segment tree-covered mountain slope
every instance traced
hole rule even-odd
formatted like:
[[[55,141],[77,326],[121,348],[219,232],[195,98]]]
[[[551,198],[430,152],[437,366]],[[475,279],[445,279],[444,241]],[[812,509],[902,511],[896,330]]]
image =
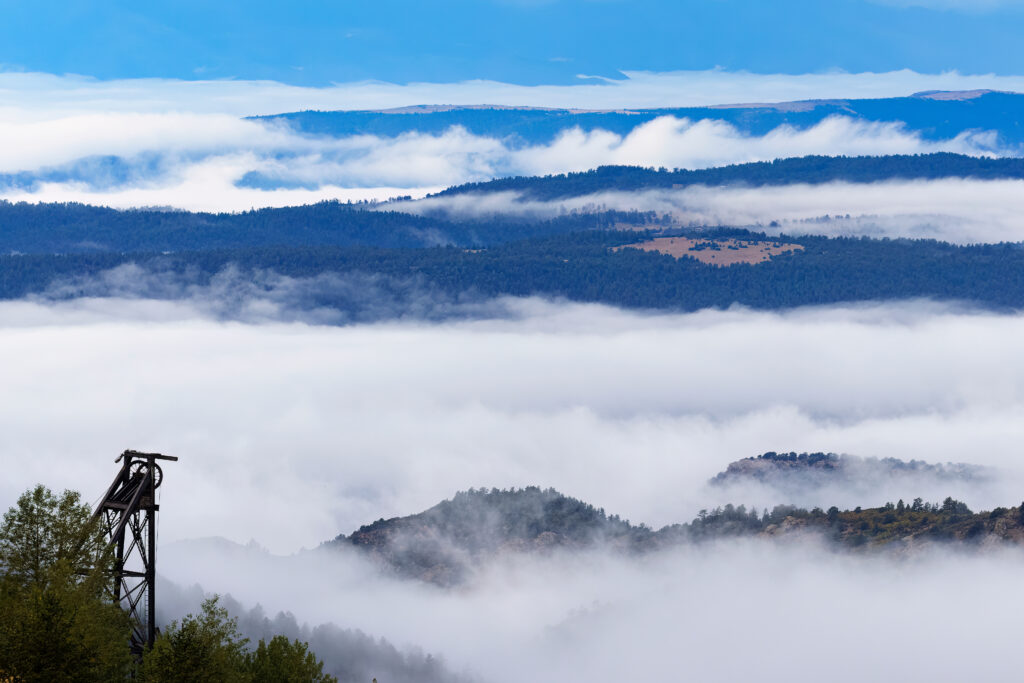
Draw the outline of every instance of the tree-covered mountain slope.
[[[642,524],[636,525],[555,490],[529,487],[522,489],[467,490],[423,512],[409,516],[379,520],[326,543],[323,549],[350,549],[367,554],[396,576],[420,580],[442,586],[455,586],[471,579],[473,572],[500,555],[601,549],[630,554],[655,552],[687,544],[733,538],[782,539],[815,538],[837,551],[866,552],[870,551],[907,552],[937,543],[954,543],[966,548],[1024,545],[1024,505],[977,513],[950,496],[938,504],[917,498],[865,509],[840,510],[836,507],[805,509],[785,504],[761,511],[731,504],[701,512],[691,522],[666,526],[656,531]]]
[[[146,209],[122,210],[76,203],[35,204],[0,200],[0,254],[83,254],[135,252],[170,252],[265,247],[344,247],[419,248],[450,245],[469,247],[611,227],[623,224],[643,226],[656,220],[654,214],[631,211],[608,211],[563,216],[551,219],[492,218],[485,221],[455,221],[332,201],[292,207],[260,209],[238,213],[210,213]]]
[[[329,201],[300,206],[262,209],[233,213],[213,213],[143,209],[122,210],[75,203],[13,203],[0,199],[0,254],[197,251],[212,249],[263,247],[367,246],[389,248],[418,248],[449,245],[472,247],[590,230],[629,226],[658,227],[671,223],[672,218],[639,211],[597,211],[573,212],[551,218],[499,213],[471,219],[439,209],[414,216],[405,200],[382,205],[352,204]],[[926,155],[867,157],[833,157],[811,156],[696,170],[658,170],[628,166],[606,166],[585,172],[539,177],[517,177],[457,186],[443,191],[441,195],[512,191],[528,199],[548,200],[599,193],[681,188],[693,185],[736,185],[753,186],[837,182],[865,183],[889,180],[923,180],[952,177],[991,180],[1024,178],[1024,158],[985,158],[939,153]]]
[[[335,546],[353,546],[380,560],[382,564],[401,576],[417,578],[441,585],[453,585],[464,581],[470,571],[484,559],[501,553],[543,551],[558,548],[582,549],[608,543],[616,547],[635,548],[647,543],[652,535],[649,529],[635,526],[579,500],[565,496],[554,490],[529,487],[522,489],[498,490],[472,490],[457,493],[453,498],[415,515],[378,521],[360,528],[348,536],[340,535],[329,544]]]
[[[804,156],[692,170],[680,169],[675,170],[643,168],[634,166],[604,166],[589,171],[543,176],[512,177],[455,186],[436,194],[442,196],[471,193],[516,192],[530,200],[552,200],[608,192],[625,192],[657,189],[668,190],[697,185],[712,186],[777,186],[797,183],[818,184],[831,182],[868,183],[896,180],[931,180],[947,178],[969,178],[988,180],[1024,178],[1024,159],[1015,157],[994,158],[948,153],[914,155],[860,156]]]
[[[276,247],[157,253],[28,254],[0,256],[0,298],[74,299],[85,296],[172,299],[200,298],[218,303],[229,318],[233,305],[265,298],[298,317],[311,310],[325,312],[324,322],[346,322],[424,315],[424,305],[443,316],[464,309],[463,304],[487,304],[504,297],[536,297],[612,305],[625,308],[680,312],[740,305],[767,310],[834,303],[915,299],[968,303],[992,310],[1018,310],[1024,306],[1024,250],[1017,244],[959,246],[927,240],[882,240],[804,236],[784,238],[802,248],[759,263],[718,267],[690,258],[624,247],[654,234],[632,231],[585,231],[473,249],[454,247],[391,249],[372,247]],[[771,240],[767,235],[726,229],[700,233],[702,242],[716,239]]]

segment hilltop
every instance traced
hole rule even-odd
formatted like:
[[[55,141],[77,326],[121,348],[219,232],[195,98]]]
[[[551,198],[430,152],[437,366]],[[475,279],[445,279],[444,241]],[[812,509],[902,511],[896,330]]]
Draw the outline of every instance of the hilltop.
[[[423,512],[411,516],[380,520],[363,526],[348,536],[340,535],[327,545],[353,546],[369,554],[398,575],[421,579],[441,585],[452,585],[464,581],[473,567],[487,558],[504,553],[549,551],[557,548],[578,550],[601,544],[634,550],[644,546],[652,536],[650,529],[632,524],[583,502],[550,489],[529,487],[521,489],[470,489]]]

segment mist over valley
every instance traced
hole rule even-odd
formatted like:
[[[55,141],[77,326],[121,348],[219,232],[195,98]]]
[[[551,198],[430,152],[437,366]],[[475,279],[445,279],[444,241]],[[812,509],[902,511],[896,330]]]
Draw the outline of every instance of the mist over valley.
[[[380,2],[251,6],[10,7],[0,37],[0,512],[0,682],[467,683],[678,681],[1016,681],[1024,557],[1024,75],[1014,46],[1024,28],[1024,12],[1013,2],[851,0],[843,3],[450,0],[436,7]]]

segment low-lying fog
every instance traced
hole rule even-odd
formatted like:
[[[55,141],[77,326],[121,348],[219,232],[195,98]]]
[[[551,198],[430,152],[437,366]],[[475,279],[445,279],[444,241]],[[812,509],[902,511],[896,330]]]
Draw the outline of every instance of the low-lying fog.
[[[877,505],[894,498],[937,500],[955,494],[976,508],[1017,505],[1021,499],[1019,446],[1024,440],[1024,370],[1018,340],[1024,336],[1024,316],[992,315],[921,302],[796,310],[781,314],[735,310],[678,315],[640,315],[604,307],[525,300],[504,302],[511,317],[435,324],[408,322],[337,327],[287,323],[252,325],[211,321],[178,304],[107,299],[49,305],[20,302],[0,303],[0,352],[7,361],[0,401],[0,438],[8,472],[0,485],[0,504],[8,506],[18,493],[37,481],[98,497],[114,473],[113,458],[125,448],[162,451],[182,458],[167,468],[162,531],[164,540],[215,535],[243,542],[253,537],[276,552],[294,552],[381,517],[415,513],[466,487],[550,486],[635,521],[655,526],[692,519],[700,508],[727,502],[755,504]],[[762,488],[724,493],[705,484],[731,461],[767,451],[831,451],[856,455],[989,465],[1003,474],[993,482],[950,489],[924,481],[906,490],[807,492],[803,500],[782,500]]]
[[[334,326],[216,322],[179,302],[84,300],[54,304],[0,303],[0,354],[6,359],[0,399],[1,504],[6,509],[23,489],[41,481],[54,488],[75,487],[91,501],[100,496],[115,471],[114,458],[123,449],[158,450],[182,458],[167,465],[161,490],[161,572],[179,585],[231,594],[248,606],[290,611],[302,622],[334,622],[443,656],[449,670],[476,674],[482,681],[1015,680],[1016,624],[1024,599],[1018,587],[1022,558],[1016,551],[968,557],[938,552],[898,560],[832,554],[799,542],[775,547],[763,542],[685,549],[629,560],[598,554],[513,559],[494,564],[465,588],[446,590],[379,577],[367,562],[350,554],[279,557],[186,539],[220,536],[245,544],[251,537],[280,556],[311,546],[381,517],[413,514],[466,487],[550,486],[630,519],[654,526],[691,520],[699,509],[722,503],[869,506],[898,498],[961,498],[975,509],[1017,505],[1024,498],[1019,444],[1024,443],[1024,316],[988,314],[922,302],[802,309],[780,314],[740,310],[645,316],[590,304],[504,301],[505,319]],[[870,457],[964,461],[994,468],[1000,476],[991,481],[944,483],[913,479],[867,489],[833,487],[799,492],[799,501],[764,487],[717,489],[706,484],[731,461],[769,451],[840,451]]]
[[[482,219],[499,214],[551,218],[573,211],[636,210],[671,215],[682,226],[745,226],[770,233],[933,239],[960,244],[1011,242],[1024,242],[1024,181],[950,178],[938,180],[893,181],[868,183],[834,182],[814,185],[800,184],[759,187],[715,187],[695,186],[679,189],[656,189],[630,192],[612,191],[546,201],[524,198],[521,193],[508,191],[427,197],[416,201],[382,204],[379,209],[456,218]]]
[[[252,550],[240,552],[205,551],[191,544],[185,556],[166,551],[163,571],[181,582],[201,574],[208,590],[230,591],[247,606],[260,602],[270,616],[283,608],[314,624],[327,621],[381,635],[400,646],[416,645],[440,657],[448,671],[495,683],[585,681],[604,683],[644,680],[663,681],[904,681],[1018,681],[1016,622],[1024,605],[1018,586],[1023,555],[1016,550],[971,557],[936,551],[901,560],[831,554],[810,542],[775,546],[762,542],[733,543],[682,549],[638,560],[596,553],[573,556],[511,558],[492,567],[467,588],[453,591],[379,578],[365,562],[350,556],[273,558]]]

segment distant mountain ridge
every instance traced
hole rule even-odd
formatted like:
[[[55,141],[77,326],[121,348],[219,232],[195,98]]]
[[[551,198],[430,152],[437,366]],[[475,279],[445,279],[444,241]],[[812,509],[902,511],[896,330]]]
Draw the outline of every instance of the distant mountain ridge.
[[[564,131],[573,128],[589,131],[601,129],[625,136],[641,125],[661,116],[727,122],[743,134],[760,136],[783,125],[802,130],[813,126],[832,116],[844,116],[867,122],[903,122],[908,130],[918,133],[925,140],[949,140],[967,131],[994,131],[999,145],[1014,147],[1024,144],[1024,94],[986,90],[957,92],[923,92],[904,97],[867,99],[813,100],[771,103],[733,104],[680,108],[644,108],[609,111],[589,111],[481,105],[471,106],[424,106],[382,111],[300,111],[252,118],[258,120],[286,124],[298,132],[313,136],[340,137],[365,134],[389,137],[410,133],[438,134],[454,126],[460,126],[475,135],[493,137],[524,145],[548,144]]]
[[[307,139],[313,149],[318,141],[365,136],[392,139],[413,135],[439,136],[455,128],[479,137],[498,140],[506,150],[549,145],[568,131],[605,131],[623,137],[655,119],[666,117],[727,125],[740,136],[761,137],[772,131],[805,131],[837,116],[861,124],[885,124],[928,144],[959,139],[967,144],[953,148],[1009,156],[1024,154],[1024,94],[983,90],[956,92],[926,92],[898,98],[810,100],[787,102],[715,105],[702,107],[587,110],[491,105],[423,105],[385,110],[345,111],[301,111],[249,117],[277,129],[286,128]],[[0,174],[0,190],[35,193],[50,184],[72,184],[100,191],[157,182],[179,172],[177,156],[152,149],[128,154],[91,154],[36,168],[14,167]],[[356,187],[395,183],[407,187],[411,181],[344,174],[344,178],[278,169],[252,167],[231,181],[237,186],[264,190],[314,188],[330,183]],[[332,150],[329,144],[316,154],[347,167],[357,152]],[[287,146],[268,152],[270,158],[285,161],[294,154]],[[503,161],[481,176],[475,170],[473,177],[502,176]]]

